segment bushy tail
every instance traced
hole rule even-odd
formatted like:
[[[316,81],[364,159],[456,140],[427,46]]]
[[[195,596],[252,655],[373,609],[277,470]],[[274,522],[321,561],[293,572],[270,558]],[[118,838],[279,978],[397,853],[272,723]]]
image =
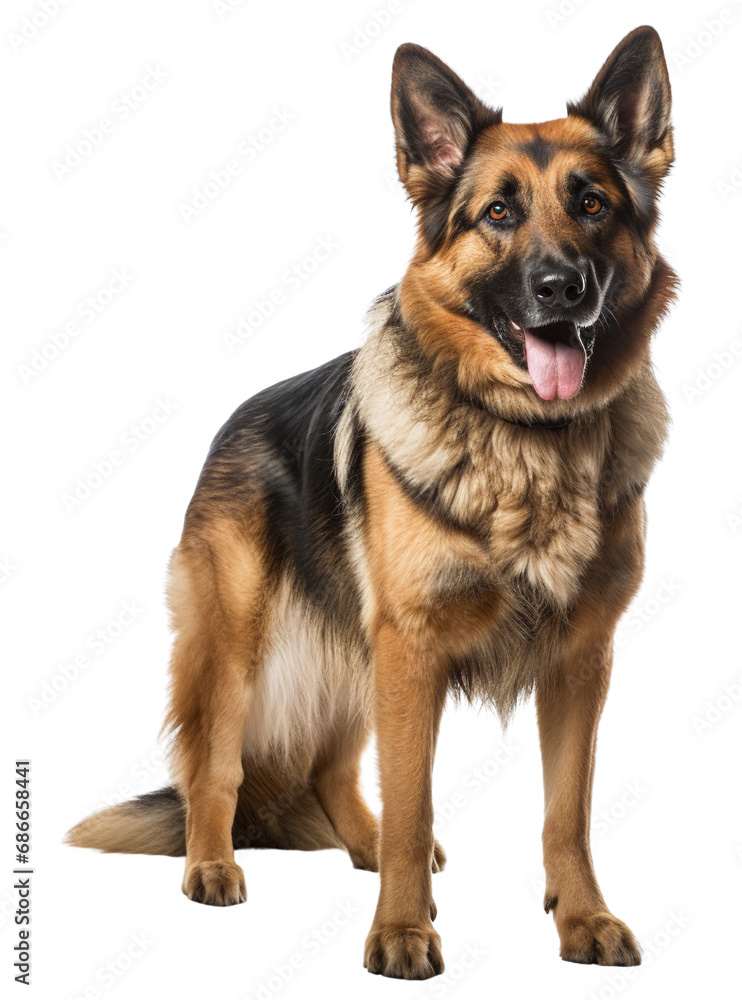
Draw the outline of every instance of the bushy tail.
[[[66,835],[65,842],[74,846],[95,848],[108,853],[112,852],[178,856],[185,855],[185,806],[175,787],[169,787],[114,806],[93,814],[72,828]]]
[[[286,778],[271,769],[247,774],[239,792],[232,834],[235,848],[274,848],[308,850],[345,847],[334,830],[311,784]],[[66,835],[65,841],[74,846],[94,848],[106,852],[177,856],[185,855],[185,805],[176,787],[167,787],[93,814],[72,828]]]

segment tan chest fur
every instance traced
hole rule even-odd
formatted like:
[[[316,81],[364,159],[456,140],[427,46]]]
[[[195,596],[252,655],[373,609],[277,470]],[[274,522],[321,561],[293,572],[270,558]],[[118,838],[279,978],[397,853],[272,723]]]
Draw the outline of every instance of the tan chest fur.
[[[586,427],[572,426],[557,430],[534,430],[516,427],[469,407],[448,411],[444,426],[417,418],[414,409],[396,415],[392,407],[385,405],[363,413],[381,457],[368,474],[366,487],[370,493],[386,489],[396,495],[397,516],[389,512],[385,536],[398,528],[403,538],[399,571],[416,579],[423,603],[441,586],[445,591],[457,577],[464,582],[474,575],[502,587],[521,579],[542,592],[555,604],[564,608],[574,596],[583,568],[595,555],[600,545],[602,480],[609,448],[609,418],[606,413]],[[393,486],[385,486],[382,464],[391,470]],[[409,532],[404,523],[416,526]]]
[[[399,362],[399,353],[385,328],[386,314],[383,309],[357,359],[355,383],[360,389],[339,430],[336,457],[341,484],[353,419],[358,419],[396,482],[398,512],[383,529],[388,538],[398,530],[403,538],[398,573],[415,581],[423,605],[439,590],[449,592],[457,579],[465,590],[476,577],[478,586],[525,584],[562,611],[574,601],[584,569],[599,552],[606,520],[616,507],[642,490],[662,449],[667,419],[665,403],[648,363],[631,384],[600,410],[585,414],[559,430],[518,427],[451,395],[432,376],[424,381]],[[383,490],[381,464],[367,476],[366,490]]]
[[[635,589],[642,545],[641,537],[621,543],[627,555],[610,551],[612,526],[625,510],[633,510],[633,534],[642,536],[642,504],[636,502],[662,449],[667,419],[666,407],[648,362],[614,399],[557,430],[516,426],[450,391],[434,370],[423,377],[405,362],[382,316],[356,360],[353,392],[336,437],[336,467],[341,489],[346,487],[352,442],[362,426],[365,452],[363,478],[367,509],[365,524],[355,523],[350,545],[363,602],[365,628],[373,631],[374,623],[389,621],[434,656],[446,656],[454,685],[468,696],[494,702],[503,717],[562,654],[581,606],[602,601],[600,593],[613,589],[610,599],[615,607],[624,606]]]
[[[463,474],[444,509],[440,494],[436,498],[439,506],[406,490],[378,444],[368,447],[364,467],[368,507],[362,559],[368,628],[388,621],[415,644],[422,657],[446,658],[454,688],[468,697],[494,703],[505,721],[521,696],[530,692],[537,677],[549,676],[559,663],[587,588],[590,604],[605,590],[626,591],[612,594],[610,600],[624,603],[631,596],[636,558],[632,553],[626,571],[601,567],[601,556],[614,513],[600,507],[605,498],[604,470],[610,466],[609,456],[590,447],[587,439],[583,449],[572,448],[570,455],[582,455],[582,471],[556,461],[538,477],[523,459],[522,475],[505,476],[505,466],[494,461]]]
[[[495,503],[488,525],[487,546],[491,568],[505,581],[523,580],[557,606],[566,607],[576,594],[584,567],[595,557],[601,540],[600,486],[601,472],[605,457],[604,435],[591,436],[573,428],[535,431],[507,426],[493,433],[492,467],[488,476]],[[573,439],[571,445],[560,439],[570,435]]]
[[[424,609],[455,606],[459,597],[478,603],[478,595],[525,586],[555,608],[566,609],[578,592],[583,571],[599,550],[602,533],[600,502],[600,463],[584,459],[581,470],[556,460],[536,471],[521,454],[510,467],[495,457],[461,472],[441,489],[416,495],[403,472],[391,465],[381,446],[372,447],[365,467],[372,515],[367,540],[373,549],[375,531],[381,538],[375,558],[385,571],[376,579],[389,593],[384,599],[402,606]],[[549,441],[545,442],[541,458],[549,459]]]

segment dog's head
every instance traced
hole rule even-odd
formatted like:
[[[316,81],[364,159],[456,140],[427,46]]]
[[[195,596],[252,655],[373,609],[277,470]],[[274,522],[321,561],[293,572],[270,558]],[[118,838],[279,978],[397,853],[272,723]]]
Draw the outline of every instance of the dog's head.
[[[428,350],[456,359],[462,381],[472,390],[490,380],[542,413],[569,412],[617,390],[642,361],[652,331],[672,292],[673,274],[657,255],[652,242],[659,188],[673,161],[669,79],[659,36],[651,27],[642,27],[629,34],[616,48],[581,101],[569,105],[567,118],[530,125],[503,123],[501,112],[487,107],[445,64],[420,46],[402,45],[395,57],[391,100],[400,177],[419,212],[419,246],[400,292],[403,313]]]

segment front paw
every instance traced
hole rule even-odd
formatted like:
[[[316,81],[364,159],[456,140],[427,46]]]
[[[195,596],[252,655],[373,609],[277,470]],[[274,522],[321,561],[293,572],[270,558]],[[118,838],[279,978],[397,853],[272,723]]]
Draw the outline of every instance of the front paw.
[[[196,902],[217,906],[228,906],[244,902],[246,898],[246,890],[243,870],[237,864],[227,861],[211,861],[187,864],[182,887],[183,893]]]
[[[609,912],[605,911],[587,915],[573,915],[564,917],[558,924],[561,943],[560,956],[563,960],[577,963],[610,966],[635,966],[641,964],[641,956],[637,942],[628,926]]]
[[[366,941],[364,963],[369,972],[393,978],[416,980],[423,980],[441,974],[444,969],[439,936],[430,924],[417,927],[382,926],[372,928]]]

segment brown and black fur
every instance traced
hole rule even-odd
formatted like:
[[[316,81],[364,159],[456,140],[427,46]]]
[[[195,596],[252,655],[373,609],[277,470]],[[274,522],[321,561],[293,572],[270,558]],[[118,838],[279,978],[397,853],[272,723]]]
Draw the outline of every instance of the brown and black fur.
[[[658,189],[673,160],[668,77],[659,37],[646,26],[626,36],[567,118],[530,126],[505,123],[435,56],[414,45],[401,46],[395,58],[392,95],[399,173],[418,211],[420,239],[403,281],[373,303],[364,347],[264,391],[242,405],[219,432],[208,455],[171,565],[170,604],[176,634],[168,726],[174,737],[174,787],[92,816],[70,831],[70,843],[113,851],[187,855],[183,890],[191,899],[219,906],[242,902],[247,894],[234,847],[346,848],[355,866],[381,872],[380,898],[364,956],[370,972],[424,979],[443,970],[430,880],[445,859],[432,834],[431,772],[439,723],[448,693],[491,703],[506,720],[519,699],[535,691],[542,746],[546,809],[543,835],[547,911],[553,911],[565,960],[606,965],[637,965],[641,957],[630,929],[608,911],[595,878],[589,844],[590,804],[597,728],[611,673],[613,631],[642,576],[645,517],[643,489],[662,448],[668,416],[650,362],[650,338],[673,296],[675,277],[654,246]],[[529,375],[516,327],[551,322],[531,293],[533,270],[546,262],[581,262],[588,286],[574,320],[589,358],[580,390],[570,399],[541,399]],[[365,804],[358,786],[360,757],[372,730],[378,743],[383,809],[380,826]],[[496,199],[508,205],[507,224],[492,224],[487,211]],[[599,195],[600,217],[584,216],[586,192]]]

